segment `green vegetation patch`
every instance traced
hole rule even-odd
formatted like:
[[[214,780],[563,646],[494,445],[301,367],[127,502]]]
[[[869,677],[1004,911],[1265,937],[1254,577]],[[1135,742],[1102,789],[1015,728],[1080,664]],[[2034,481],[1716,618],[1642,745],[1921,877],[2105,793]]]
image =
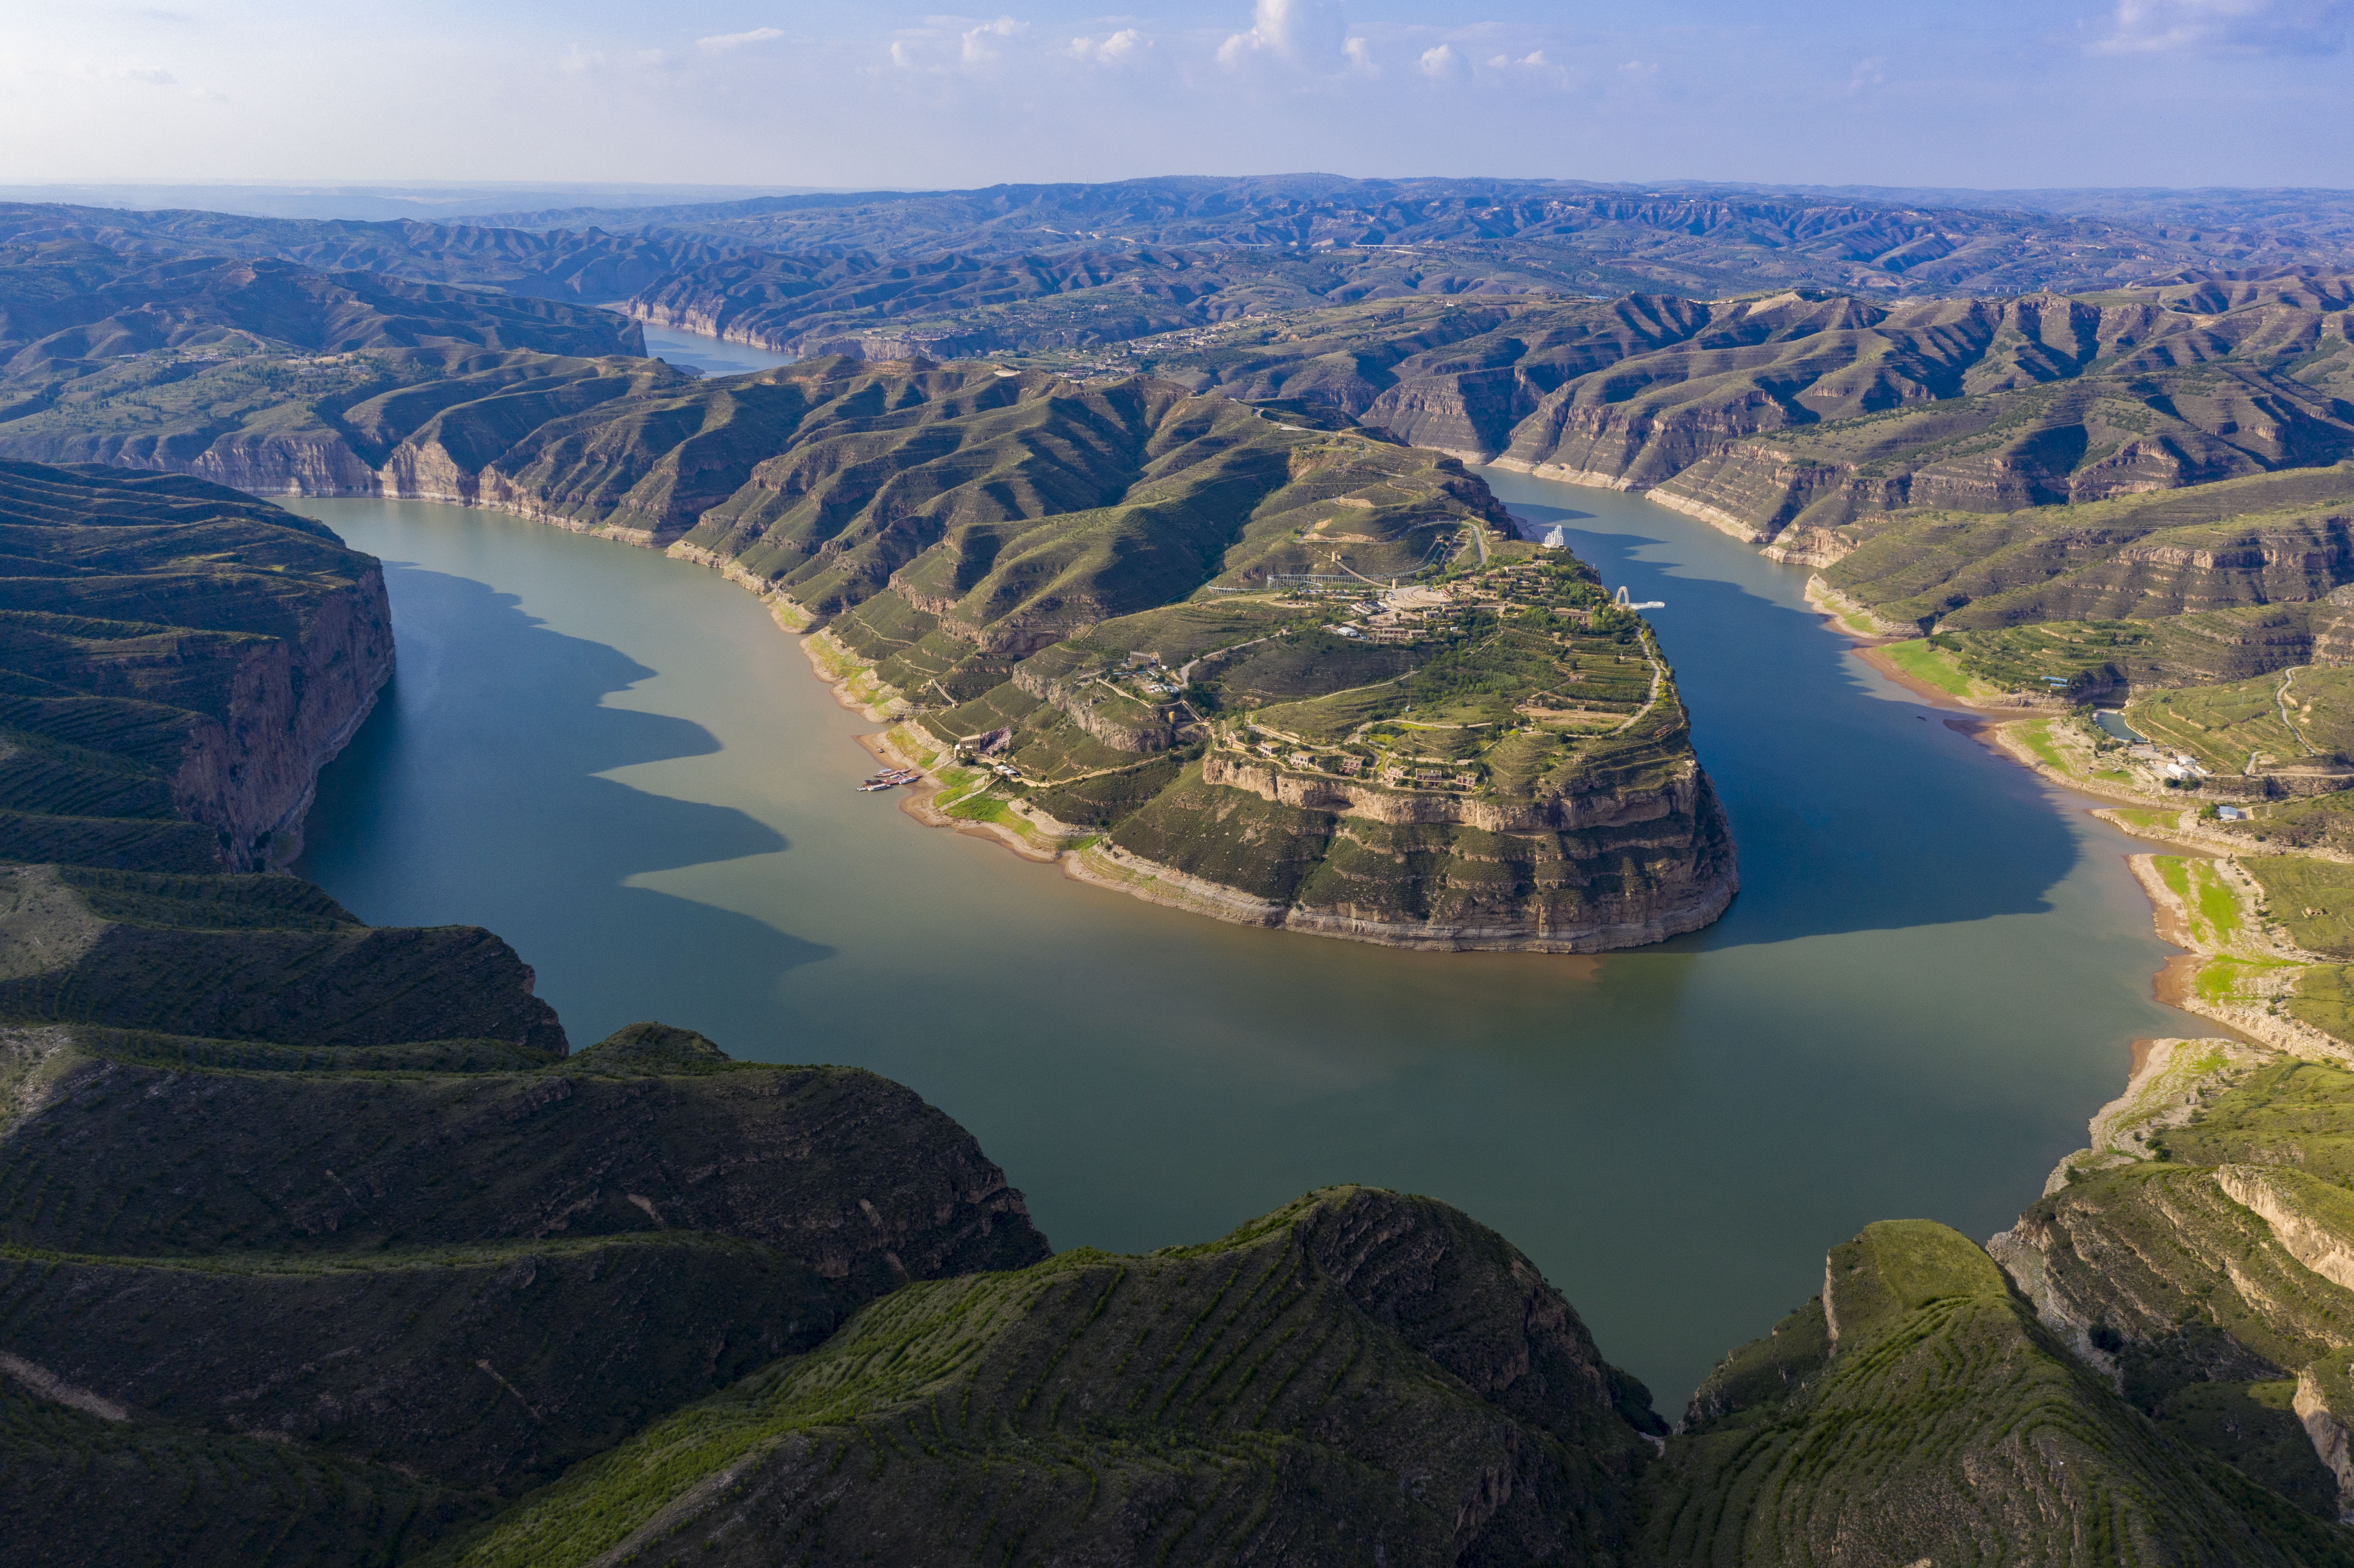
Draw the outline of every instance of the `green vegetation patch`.
[[[2309,965],[2301,969],[2295,991],[2283,1004],[2294,1018],[2354,1049],[2354,969],[2342,965]]]
[[[2259,762],[2301,760],[2306,753],[2304,745],[2281,717],[2279,676],[2270,676],[2219,685],[2154,692],[2131,702],[2126,709],[2126,723],[2135,731],[2167,749],[2190,754],[2213,773],[2235,775],[2250,771],[2252,757]]]
[[[2190,1126],[2171,1130],[2166,1138],[2170,1158],[2202,1166],[2239,1163],[2287,1164],[2354,1192],[2354,1069],[2286,1058],[2262,1068],[2211,1099]],[[2345,986],[2344,970],[2330,967],[2306,970],[2308,975],[2335,973],[2334,991]]]
[[[1109,1561],[1249,1560],[1274,1548],[1343,1562],[1383,1549],[1421,1562],[1461,1541],[1507,1542],[1548,1537],[1625,1541],[1642,1431],[1658,1429],[1638,1387],[1599,1361],[1575,1315],[1506,1243],[1430,1201],[1337,1188],[1213,1245],[1122,1258],[1082,1248],[1025,1270],[909,1286],[869,1306],[817,1351],[777,1363],[575,1470],[436,1560],[478,1567],[583,1563],[654,1539],[684,1561],[742,1562],[748,1550],[833,1562],[871,1551],[887,1561],[952,1561],[1020,1545],[1055,1557],[1088,1550]],[[1456,1501],[1499,1463],[1517,1484],[1484,1518],[1461,1524]]]
[[[1883,651],[1892,662],[1905,674],[1959,698],[1967,699],[1977,694],[1980,686],[1956,659],[1952,651],[1942,640],[1906,641],[1887,645]]]
[[[1645,1481],[1649,1560],[1681,1564],[1802,1564],[1819,1562],[1825,1541],[1889,1563],[1949,1560],[2094,1565],[2125,1560],[2152,1563],[2342,1563],[2354,1554],[2337,1531],[2214,1457],[2168,1438],[2051,1337],[1984,1253],[1955,1232],[1913,1221],[1874,1226],[1829,1257],[1830,1298],[1792,1315],[1765,1344],[1744,1348],[1704,1389],[1691,1423]],[[1826,1310],[1837,1340],[1828,1359],[1819,1355]]]
[[[2260,885],[2272,919],[2280,925],[2298,948],[2333,959],[2354,959],[2354,865],[2298,856],[2242,856],[2239,864]]]
[[[2052,720],[2039,720],[2015,726],[2011,732],[2041,763],[2057,772],[2064,774],[2070,771],[2052,736]]]

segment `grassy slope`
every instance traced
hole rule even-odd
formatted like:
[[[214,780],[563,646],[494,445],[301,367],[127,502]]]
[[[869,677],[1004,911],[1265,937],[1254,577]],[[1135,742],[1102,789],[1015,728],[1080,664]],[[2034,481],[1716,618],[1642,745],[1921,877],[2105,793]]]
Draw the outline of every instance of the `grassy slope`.
[[[281,875],[210,875],[212,831],[191,842],[164,788],[190,726],[232,717],[214,656],[297,635],[321,599],[372,567],[317,525],[200,481],[80,473],[0,467],[0,521],[16,563],[0,654],[16,837],[1,842],[0,969],[0,1339],[8,1355],[0,1466],[12,1492],[11,1547],[47,1561],[381,1562],[774,1356],[817,1343],[854,1308],[910,1277],[1031,1263],[1045,1250],[1002,1178],[954,1124],[897,1086],[858,1071],[743,1066],[688,1033],[640,1024],[577,1056],[507,945],[476,928],[370,929],[309,885]],[[23,863],[27,848],[72,851],[99,864]]]
[[[2340,463],[2066,505],[2032,505],[1990,516],[1946,511],[1890,513],[1856,530],[1855,547],[1824,573],[1830,586],[1890,620],[1962,630],[1987,630],[2048,620],[2120,620],[2183,614],[2288,600],[2318,599],[2350,575],[2344,546],[2349,506],[2354,508],[2354,467]]]
[[[1648,1482],[1650,1560],[1665,1564],[1861,1563],[1965,1561],[2051,1563],[2335,1563],[2354,1561],[2354,1542],[2210,1457],[2170,1440],[2071,1355],[2010,1294],[2000,1270],[1966,1237],[1925,1221],[1878,1224],[1829,1255],[1826,1297],[1785,1321],[1769,1339],[1734,1353],[1696,1401],[1693,1421]]]
[[[2339,1480],[2315,1458],[2322,1436],[2354,1416],[2342,1364],[2354,1340],[2354,1299],[2343,1279],[2324,1276],[2329,1248],[2354,1243],[2353,1074],[2237,1045],[2167,1087],[2138,1135],[2110,1139],[2107,1164],[2082,1163],[1997,1243],[1997,1254],[2035,1300],[2045,1320],[2116,1373],[2126,1396],[2169,1431],[2220,1455],[2310,1511],[2332,1518],[2340,1510]]]
[[[1213,1244],[1128,1258],[1078,1251],[1026,1271],[908,1288],[868,1308],[816,1354],[776,1365],[534,1496],[443,1559],[471,1564],[580,1563],[657,1542],[694,1561],[729,1563],[861,1554],[881,1563],[999,1562],[1011,1551],[1114,1561],[1225,1561],[1278,1551],[1325,1560],[1431,1560],[1472,1550],[1489,1560],[1607,1561],[1628,1531],[1625,1483],[1648,1451],[1615,1404],[1655,1425],[1641,1393],[1602,1364],[1567,1307],[1501,1239],[1430,1201],[1344,1188],[1317,1193]]]

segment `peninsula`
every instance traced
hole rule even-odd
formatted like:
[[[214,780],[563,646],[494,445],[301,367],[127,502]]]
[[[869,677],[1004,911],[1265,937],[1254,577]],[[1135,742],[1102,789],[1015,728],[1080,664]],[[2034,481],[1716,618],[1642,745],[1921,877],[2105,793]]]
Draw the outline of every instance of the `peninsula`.
[[[80,359],[52,333],[1,435],[147,467],[0,466],[7,807],[0,832],[0,1464],[16,1548],[40,1559],[135,1563],[764,1562],[997,1563],[1029,1550],[1116,1562],[1275,1556],[1651,1565],[1989,1561],[2325,1565],[2354,1563],[2354,1188],[2342,767],[2354,714],[2338,663],[2344,557],[2326,440],[2200,482],[2046,506],[1874,512],[1819,595],[1909,677],[2014,717],[2019,747],[2179,851],[2149,864],[2200,948],[2198,990],[2255,1040],[2157,1042],[2036,1203],[1986,1246],[1929,1221],[1881,1221],[1828,1251],[1819,1294],[1725,1358],[1671,1429],[1524,1255],[1444,1202],[1353,1186],[1321,1188],[1215,1238],[1132,1255],[1048,1249],[1008,1178],[948,1116],[872,1073],[740,1063],[692,1030],[640,1022],[576,1053],[521,956],[487,930],[373,928],[276,864],[321,763],[357,725],[389,669],[379,569],[317,525],[176,468],[496,503],[695,556],[761,590],[914,745],[1040,834],[1083,828],[1104,864],[1361,927],[1380,939],[1576,941],[1729,893],[1732,862],[1657,639],[1571,557],[1507,537],[1489,493],[1447,456],[1153,379],[839,359],[704,383],[590,338],[570,306],[401,319],[370,283],[300,345],[228,340],[203,301],[137,354]],[[547,326],[588,354],[509,342]]]
[[[408,286],[331,281],[338,312],[274,323],[302,342],[258,344],[245,334],[256,295],[235,268],[189,295],[182,330],[141,354],[39,358],[38,394],[0,424],[0,453],[176,469],[261,493],[375,494],[492,506],[701,562],[765,597],[837,680],[854,680],[907,760],[934,773],[966,811],[1013,820],[1092,880],[1226,919],[1402,946],[1589,951],[1655,942],[1715,920],[1737,887],[1734,846],[1656,636],[1569,555],[1522,542],[1485,484],[1458,462],[1334,420],[1287,416],[1142,375],[1093,382],[983,362],[813,360],[751,375],[702,380],[625,352],[629,323],[576,306],[438,291],[431,316],[411,320]]]

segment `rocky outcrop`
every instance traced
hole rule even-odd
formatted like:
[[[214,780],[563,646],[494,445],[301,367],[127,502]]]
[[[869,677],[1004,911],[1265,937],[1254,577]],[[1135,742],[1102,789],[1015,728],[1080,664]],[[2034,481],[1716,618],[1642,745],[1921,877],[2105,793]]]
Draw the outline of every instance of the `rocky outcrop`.
[[[217,485],[177,476],[0,463],[0,520],[11,524],[13,564],[0,568],[0,616],[13,620],[11,662],[37,683],[19,691],[8,726],[77,747],[74,762],[11,744],[11,813],[74,821],[82,838],[153,836],[156,816],[210,831],[217,864],[228,870],[264,869],[295,855],[318,772],[365,721],[394,665],[394,644],[383,574],[374,558],[348,550],[323,526]],[[139,525],[140,550],[110,574],[91,575],[86,563],[109,561],[128,524]],[[11,859],[56,858],[27,852],[42,834],[16,835]],[[126,790],[139,775],[155,776],[154,801]],[[185,844],[154,867],[190,870]],[[93,849],[87,864],[141,864]],[[107,768],[86,760],[91,750],[114,753]]]
[[[2347,1420],[2332,1409],[2317,1368],[2305,1368],[2299,1374],[2291,1406],[2304,1426],[2318,1457],[2338,1485],[2341,1522],[2354,1522],[2354,1432]],[[2338,1366],[2331,1368],[2341,1383],[2354,1377],[2354,1367]]]
[[[2283,1250],[2308,1269],[2339,1286],[2354,1291],[2354,1196],[2298,1171],[2225,1164],[2215,1169],[2216,1181],[2229,1197],[2262,1218]]]
[[[1438,950],[1600,951],[1654,943],[1713,923],[1738,890],[1737,867],[1723,810],[1704,776],[1689,758],[1662,782],[1531,802],[1405,792],[1306,779],[1213,755],[1202,763],[1197,784],[1181,784],[1101,842],[1065,857],[1071,875],[1220,919],[1384,945]],[[1236,810],[1236,798],[1267,803],[1257,810]]]
[[[1739,438],[1780,428],[1790,420],[1784,402],[1763,390],[1748,390],[1698,407],[1664,409],[1601,400],[1607,391],[1577,381],[1551,393],[1515,429],[1498,462],[1544,477],[1564,477],[1571,473],[1606,475],[1615,489],[1648,489],[1669,481],[1709,453]]]
[[[1115,749],[1138,754],[1150,754],[1168,750],[1177,743],[1177,726],[1131,697],[1109,690],[1096,682],[1068,680],[1052,675],[1025,663],[1014,667],[1011,679],[1016,687],[1066,712],[1088,735]]]
[[[371,563],[355,584],[323,596],[295,642],[270,641],[239,659],[225,717],[196,724],[170,785],[173,805],[180,814],[219,830],[227,869],[250,870],[290,862],[301,853],[302,822],[313,799],[319,769],[341,750],[367,717],[393,669],[395,649],[382,567]]]
[[[1675,816],[1691,817],[1706,790],[1697,761],[1689,761],[1672,777],[1653,787],[1523,800],[1482,794],[1456,795],[1394,790],[1372,784],[1286,771],[1214,752],[1203,760],[1204,782],[1246,790],[1266,800],[1308,810],[1394,824],[1437,824],[1466,826],[1500,833],[1562,832],[1654,821]]]

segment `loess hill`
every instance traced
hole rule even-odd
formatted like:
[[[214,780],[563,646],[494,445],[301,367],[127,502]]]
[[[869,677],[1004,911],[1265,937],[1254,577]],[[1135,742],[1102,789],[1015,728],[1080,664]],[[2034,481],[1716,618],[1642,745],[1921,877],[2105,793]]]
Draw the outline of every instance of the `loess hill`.
[[[1050,820],[1074,831],[1111,830],[1092,874],[1225,917],[1416,946],[1588,949],[1656,940],[1713,920],[1734,889],[1733,852],[1663,655],[1639,621],[1609,610],[1584,568],[1534,569],[1487,488],[1452,460],[1343,429],[1316,429],[1149,376],[1099,385],[970,363],[813,361],[755,375],[699,381],[647,360],[451,350],[372,354],[294,379],[266,356],[172,379],[156,361],[125,362],[40,413],[0,424],[0,450],[185,467],[251,487],[460,500],[673,550],[827,622],[826,647],[874,670],[896,712],[924,710],[921,745],[941,754],[995,732]],[[1386,610],[1389,587],[1452,573],[1466,579]],[[1099,679],[1156,658],[1160,675]]]
[[[900,1086],[857,1070],[738,1065],[690,1032],[641,1023],[577,1054],[514,951],[478,927],[371,928],[296,878],[226,871],[270,851],[196,786],[230,779],[298,823],[319,762],[364,715],[389,664],[379,568],[313,523],[192,479],[12,466],[0,470],[6,535],[7,831],[0,840],[0,1466],[11,1563],[388,1563],[777,1356],[816,1346],[857,1308],[907,1280],[1031,1265],[1046,1253],[1016,1193],[956,1124]]]
[[[2349,449],[2347,279],[2292,274],[2255,281],[2202,281],[2076,295],[2043,294],[1893,303],[1807,291],[1711,302],[1638,294],[1612,302],[1378,302],[1277,323],[1198,350],[1179,340],[1136,344],[1137,359],[1159,374],[1246,398],[1312,399],[1413,442],[1549,476],[1645,492],[1746,537],[1837,557],[1838,541],[1818,538],[1864,514],[1936,504],[1977,513],[2079,501],[2338,461]]]
[[[255,869],[294,853],[317,768],[365,718],[393,663],[389,614],[378,563],[347,549],[325,527],[233,491],[187,477],[0,462],[0,855],[175,872]]]
[[[1391,181],[1290,175],[1238,179],[1178,177],[1087,185],[1000,186],[980,191],[827,194],[673,207],[522,214],[453,224],[272,219],[209,213],[0,203],[0,245],[108,249],[138,263],[224,257],[557,299],[620,301],[631,315],[802,354],[840,351],[897,358],[913,344],[941,357],[981,352],[1094,352],[1175,329],[1198,344],[1204,328],[1363,301],[1643,294],[1719,300],[1797,287],[1895,301],[2161,285],[2212,270],[2241,278],[2347,266],[2345,224],[2313,218],[2331,203],[2325,193],[2272,193],[2274,202],[2193,202],[1988,203],[1979,192],[1794,193],[1735,187],[1636,188],[1562,182],[1437,179]]]
[[[13,462],[0,467],[10,814],[0,844],[0,1467],[11,1560],[129,1563],[1166,1561],[1887,1564],[1950,1555],[2070,1564],[2351,1563],[2354,1179],[2344,1157],[2354,1077],[2261,1049],[2163,1042],[2041,1202],[1988,1251],[1923,1221],[1875,1225],[1829,1255],[1823,1296],[1723,1362],[1671,1435],[1525,1256],[1444,1203],[1350,1187],[1317,1192],[1213,1243],[1131,1256],[1048,1252],[1002,1172],[941,1112],[866,1072],[737,1063],[689,1030],[637,1023],[578,1054],[507,945],[476,928],[374,929],[267,862],[300,812],[249,833],[176,779],[285,774],[296,800],[382,680],[380,577],[319,526],[196,478]],[[247,355],[239,439],[190,449],[250,454],[294,430],[396,493],[438,486],[691,553],[815,616],[859,694],[907,705],[901,736],[964,753],[1030,821],[1084,818],[1108,869],[1200,883],[1298,867],[1287,911],[1353,907],[1450,924],[1663,895],[1666,868],[1717,865],[1671,676],[1649,632],[1568,556],[1500,537],[1488,493],[1450,460],[1140,377],[1100,387],[979,366],[815,365],[702,384],[642,360],[456,344],[373,350],[294,391]],[[2112,582],[2144,619],[2104,621],[2116,660],[2229,673],[2344,637],[2327,598],[2155,613],[2233,565],[2230,552]],[[90,440],[172,418],[181,380],[84,405]],[[2024,666],[2089,622],[2026,621],[1987,630]],[[2306,908],[2301,938],[2354,950],[2354,935]],[[1532,845],[1588,881],[1521,879]],[[2327,682],[2301,723],[2338,735]],[[1224,854],[1193,873],[1153,857]]]

